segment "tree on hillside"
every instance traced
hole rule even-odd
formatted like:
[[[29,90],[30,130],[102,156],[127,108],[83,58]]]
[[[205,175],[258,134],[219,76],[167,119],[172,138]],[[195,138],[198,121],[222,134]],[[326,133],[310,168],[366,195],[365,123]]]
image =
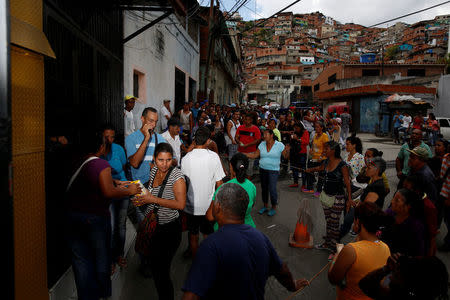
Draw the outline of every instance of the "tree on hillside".
[[[385,56],[387,60],[392,60],[399,51],[399,46],[394,46],[387,48],[385,52]]]

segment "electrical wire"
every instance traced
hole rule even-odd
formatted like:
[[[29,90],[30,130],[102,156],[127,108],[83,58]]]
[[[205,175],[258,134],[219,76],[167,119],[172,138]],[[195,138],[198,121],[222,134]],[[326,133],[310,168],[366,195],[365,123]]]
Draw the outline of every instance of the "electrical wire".
[[[442,6],[442,5],[450,3],[450,1],[446,1],[441,3],[440,3],[427,8],[412,12],[392,19],[382,22],[370,26],[367,28],[373,27],[387,23],[393,21],[409,16],[425,11],[429,10],[436,7]]]
[[[251,27],[247,29],[242,31],[241,34],[250,30],[263,24],[269,20],[270,19],[274,17],[278,14],[282,13],[284,11],[302,0],[297,0],[293,2],[279,11],[275,13],[267,18],[257,23],[255,21],[255,24]]]

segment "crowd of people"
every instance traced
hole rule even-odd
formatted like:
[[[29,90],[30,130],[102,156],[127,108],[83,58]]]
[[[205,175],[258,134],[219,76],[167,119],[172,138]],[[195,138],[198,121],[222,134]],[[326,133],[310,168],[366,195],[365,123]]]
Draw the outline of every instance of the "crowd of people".
[[[423,141],[423,128],[437,128],[432,115],[420,125],[415,119],[404,129],[409,116],[397,112],[393,119],[395,140],[405,139],[395,163],[399,183],[391,201],[385,201],[391,190],[386,174],[387,164],[378,148],[367,148],[364,153],[362,141],[351,131],[352,117],[346,106],[340,114],[333,112],[323,115],[319,109],[292,109],[275,111],[263,106],[216,105],[205,102],[185,103],[180,111],[172,113],[169,100],[164,100],[161,108],[146,107],[142,112],[140,129],[135,129],[133,112],[135,97],[128,95],[125,99],[125,149],[115,142],[115,129],[108,125],[86,138],[81,160],[67,187],[68,239],[72,254],[72,262],[79,299],[97,299],[111,297],[111,273],[127,265],[124,250],[127,217],[134,223],[137,233],[135,248],[140,258],[141,276],[153,278],[159,299],[174,299],[174,288],[170,272],[172,261],[181,243],[183,231],[187,231],[189,245],[182,255],[193,262],[183,286],[184,299],[264,299],[265,282],[272,274],[288,291],[296,291],[310,283],[304,279],[295,279],[286,264],[282,262],[269,239],[259,231],[252,218],[253,208],[258,214],[273,217],[282,198],[278,196],[277,185],[280,173],[291,171],[293,183],[289,187],[298,191],[299,195],[311,194],[322,204],[326,226],[325,240],[314,247],[329,252],[329,282],[337,286],[337,299],[434,299],[447,297],[447,267],[436,256],[438,231],[443,221],[450,227],[450,149],[447,141],[433,133],[428,144]],[[446,235],[440,250],[450,252],[450,234]],[[341,241],[349,232],[354,240],[342,247]],[[261,196],[252,181],[257,175],[260,180]]]

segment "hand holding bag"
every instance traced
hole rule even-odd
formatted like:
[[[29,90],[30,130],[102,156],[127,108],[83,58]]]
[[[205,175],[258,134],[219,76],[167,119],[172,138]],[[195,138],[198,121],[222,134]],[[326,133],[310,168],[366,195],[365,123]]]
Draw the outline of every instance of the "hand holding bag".
[[[147,214],[144,219],[139,225],[135,244],[135,251],[140,254],[144,256],[149,256],[151,249],[151,239],[155,232],[158,224],[158,213],[159,205],[155,205],[154,209]],[[162,198],[163,192],[172,171],[174,167],[171,167],[165,177],[160,187],[158,194],[158,198]],[[156,173],[153,178],[149,187],[153,187],[153,183]]]

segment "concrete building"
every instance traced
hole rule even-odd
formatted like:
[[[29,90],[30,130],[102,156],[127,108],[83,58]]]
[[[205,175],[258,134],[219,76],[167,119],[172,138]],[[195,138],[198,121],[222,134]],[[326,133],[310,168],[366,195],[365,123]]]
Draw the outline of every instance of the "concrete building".
[[[366,64],[356,63],[354,64],[340,64],[330,65],[322,71],[320,75],[313,81],[313,89],[314,93],[319,92],[335,90],[336,81],[342,79],[358,78],[363,77],[392,75],[400,72],[400,77],[426,77],[436,75],[443,74],[445,66],[444,64]]]
[[[229,30],[226,25],[226,21],[222,13],[216,6],[214,9],[214,30],[213,37],[210,44],[208,23],[209,17],[209,7],[200,7],[199,14],[202,20],[200,27],[200,83],[198,96],[200,101],[207,99],[212,103],[227,104],[240,102],[242,95],[241,93],[242,89],[241,83],[242,69],[240,44],[238,40],[232,38]]]
[[[126,43],[124,47],[124,95],[131,94],[139,98],[133,111],[136,124],[136,128],[140,128],[140,114],[145,107],[152,106],[159,110],[162,105],[164,99],[170,99],[172,112],[181,109],[183,102],[197,100],[197,94],[199,78],[200,53],[199,44],[199,19],[195,17],[189,18],[184,23],[180,14],[176,13],[171,15],[160,23],[152,27]],[[160,16],[164,12],[142,12],[126,11],[124,15],[124,38]]]

